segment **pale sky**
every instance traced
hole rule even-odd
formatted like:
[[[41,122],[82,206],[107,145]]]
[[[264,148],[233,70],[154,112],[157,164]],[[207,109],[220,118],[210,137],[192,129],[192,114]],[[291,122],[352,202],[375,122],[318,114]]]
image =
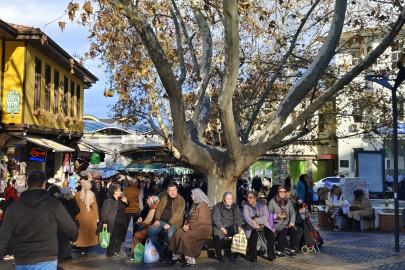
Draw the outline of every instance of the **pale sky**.
[[[0,19],[6,22],[39,28],[48,36],[52,39],[67,52],[71,55],[76,54],[84,54],[89,47],[89,41],[86,37],[89,35],[88,28],[77,24],[75,21],[71,23],[66,15],[59,20],[67,23],[63,33],[58,25],[58,20],[44,28],[44,25],[53,21],[63,15],[70,1],[68,0],[28,0],[0,0]],[[87,60],[83,65],[100,80],[89,89],[85,89],[84,94],[84,114],[90,114],[100,118],[107,118],[108,109],[106,105],[113,105],[118,99],[117,97],[107,98],[102,95],[105,87],[106,77],[104,73],[104,67],[100,68],[98,67],[102,62],[98,60]],[[81,7],[84,1],[78,1]],[[80,13],[76,12],[76,17],[80,16]]]

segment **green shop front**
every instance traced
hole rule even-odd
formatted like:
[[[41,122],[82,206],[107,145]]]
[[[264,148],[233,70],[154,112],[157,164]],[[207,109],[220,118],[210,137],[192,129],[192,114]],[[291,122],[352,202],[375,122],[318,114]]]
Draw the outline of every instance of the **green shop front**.
[[[251,177],[252,179],[257,176],[256,175],[260,177],[263,181],[264,178],[267,178],[272,186],[274,181],[274,161],[268,160],[261,160],[263,161],[258,161],[252,165],[251,173]]]

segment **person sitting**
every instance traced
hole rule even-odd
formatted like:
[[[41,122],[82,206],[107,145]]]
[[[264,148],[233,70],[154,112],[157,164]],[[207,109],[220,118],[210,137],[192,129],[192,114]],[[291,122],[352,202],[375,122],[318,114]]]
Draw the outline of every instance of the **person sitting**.
[[[339,212],[342,208],[344,204],[342,192],[341,188],[338,186],[334,185],[331,190],[328,194],[326,202],[325,213],[331,213],[331,217],[328,221],[335,224],[334,231],[339,231],[338,223],[340,216],[339,217]]]
[[[249,191],[247,194],[248,202],[243,209],[243,215],[246,222],[245,233],[248,240],[249,250],[250,248],[249,260],[253,262],[257,261],[257,255],[256,253],[258,236],[260,230],[264,231],[267,242],[267,252],[269,261],[275,261],[274,252],[274,242],[275,244],[274,234],[270,227],[268,220],[269,220],[269,212],[266,205],[258,201],[258,195],[256,191]],[[234,261],[237,257],[237,253],[234,253],[231,259]]]
[[[350,210],[348,214],[349,221],[349,225],[348,230],[352,230],[352,221],[354,218],[355,226],[355,230],[360,230],[360,222],[361,218],[373,216],[373,208],[370,200],[366,193],[363,190],[359,189],[353,192],[355,197],[351,206],[350,205]]]
[[[212,206],[204,192],[199,188],[192,189],[192,195],[191,195],[193,202],[186,220],[181,230],[177,231],[174,235],[167,248],[174,254],[171,259],[166,262],[171,263],[178,261],[183,254],[186,261],[181,267],[190,266],[195,266],[196,264],[195,258],[199,256],[205,239],[212,234],[211,217],[211,210]]]
[[[167,237],[166,242],[169,243],[176,232],[182,228],[184,214],[185,212],[185,202],[182,196],[178,194],[177,185],[171,182],[168,186],[167,191],[168,195],[163,196],[160,203],[159,203],[155,213],[155,221],[153,225],[149,228],[148,233],[149,237],[156,249],[159,253],[161,262],[163,259],[163,252],[165,248],[164,244],[159,239],[159,235],[162,229],[167,230]],[[167,261],[172,261],[172,256],[171,252],[168,252],[167,257]]]
[[[332,188],[332,183],[329,181],[325,181],[325,185],[319,192],[319,205],[325,205],[326,203],[327,197],[328,199],[328,194]]]
[[[298,253],[302,253],[300,243],[304,233],[304,227],[305,217],[307,214],[307,209],[306,205],[303,204],[301,200],[297,200],[297,194],[296,190],[292,189],[286,189],[286,198],[290,200],[294,209],[296,218],[295,226],[297,230],[296,233],[295,252]]]
[[[226,192],[223,196],[223,200],[215,205],[213,217],[213,231],[214,237],[213,237],[215,248],[216,255],[219,261],[221,262],[225,261],[225,257],[222,254],[222,244],[223,238],[227,235],[232,236],[242,229],[242,217],[240,212],[239,207],[234,201],[233,196],[231,192]],[[234,231],[234,226],[237,226],[237,231]]]
[[[285,258],[284,248],[287,234],[290,238],[290,256],[294,258],[296,255],[295,251],[296,239],[296,234],[297,230],[295,226],[296,215],[291,200],[287,199],[286,194],[287,191],[283,185],[278,188],[278,192],[275,198],[270,201],[268,207],[270,212],[272,212],[275,216],[275,230],[278,234],[278,238],[277,255],[281,258]]]
[[[141,218],[140,216],[136,222],[141,223],[141,228],[144,228],[139,230],[139,227],[134,226],[133,228],[137,228],[137,232],[136,230],[133,237],[131,252],[131,257],[132,259],[134,255],[133,253],[135,246],[139,243],[148,238],[148,230],[152,224],[153,218],[157,208],[160,201],[158,197],[156,196],[151,196],[147,198],[148,212],[146,218],[142,218],[142,211],[141,214]]]

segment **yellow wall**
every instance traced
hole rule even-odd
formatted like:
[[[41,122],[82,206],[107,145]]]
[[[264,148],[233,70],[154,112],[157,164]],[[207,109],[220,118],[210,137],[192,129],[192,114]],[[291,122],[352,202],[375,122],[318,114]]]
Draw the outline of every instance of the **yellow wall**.
[[[45,102],[45,65],[47,64],[51,66],[51,75],[50,106],[50,110],[53,114],[54,98],[54,71],[55,69],[59,71],[59,81],[63,81],[66,75],[69,79],[68,106],[68,115],[64,115],[71,117],[70,113],[71,109],[70,84],[71,80],[75,80],[75,87],[74,92],[77,97],[76,88],[77,83],[81,84],[80,85],[81,91],[81,100],[80,109],[81,115],[73,117],[79,120],[82,120],[83,106],[83,81],[78,79],[74,74],[70,76],[70,71],[63,68],[58,64],[40,52],[28,43],[27,61],[26,86],[26,91],[25,116],[24,123],[29,124],[39,125],[38,117],[34,115],[34,98],[35,76],[35,57],[36,57],[42,60],[42,67],[41,74],[42,78],[41,85],[41,99],[40,108],[44,110]],[[74,103],[76,115],[76,110],[77,102]],[[59,97],[59,101],[62,99]]]
[[[25,49],[24,42],[18,41],[6,41],[5,46],[5,57],[4,78],[3,102],[4,110],[5,111],[7,93],[13,89],[19,92],[21,96],[20,107],[19,113],[15,114],[12,119],[11,114],[4,113],[2,118],[2,122],[7,123],[11,123],[22,124],[22,110],[23,90],[24,68],[24,55]]]

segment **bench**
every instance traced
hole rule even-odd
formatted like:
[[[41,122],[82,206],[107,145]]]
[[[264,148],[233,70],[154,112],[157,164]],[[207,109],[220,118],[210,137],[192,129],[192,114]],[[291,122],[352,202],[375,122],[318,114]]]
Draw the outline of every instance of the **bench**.
[[[373,215],[368,217],[365,217],[360,220],[360,229],[362,230],[375,229],[375,212],[373,208]],[[347,228],[348,226],[349,219],[346,214],[341,214],[338,223],[338,227],[341,229]],[[354,226],[354,224],[351,225]]]

